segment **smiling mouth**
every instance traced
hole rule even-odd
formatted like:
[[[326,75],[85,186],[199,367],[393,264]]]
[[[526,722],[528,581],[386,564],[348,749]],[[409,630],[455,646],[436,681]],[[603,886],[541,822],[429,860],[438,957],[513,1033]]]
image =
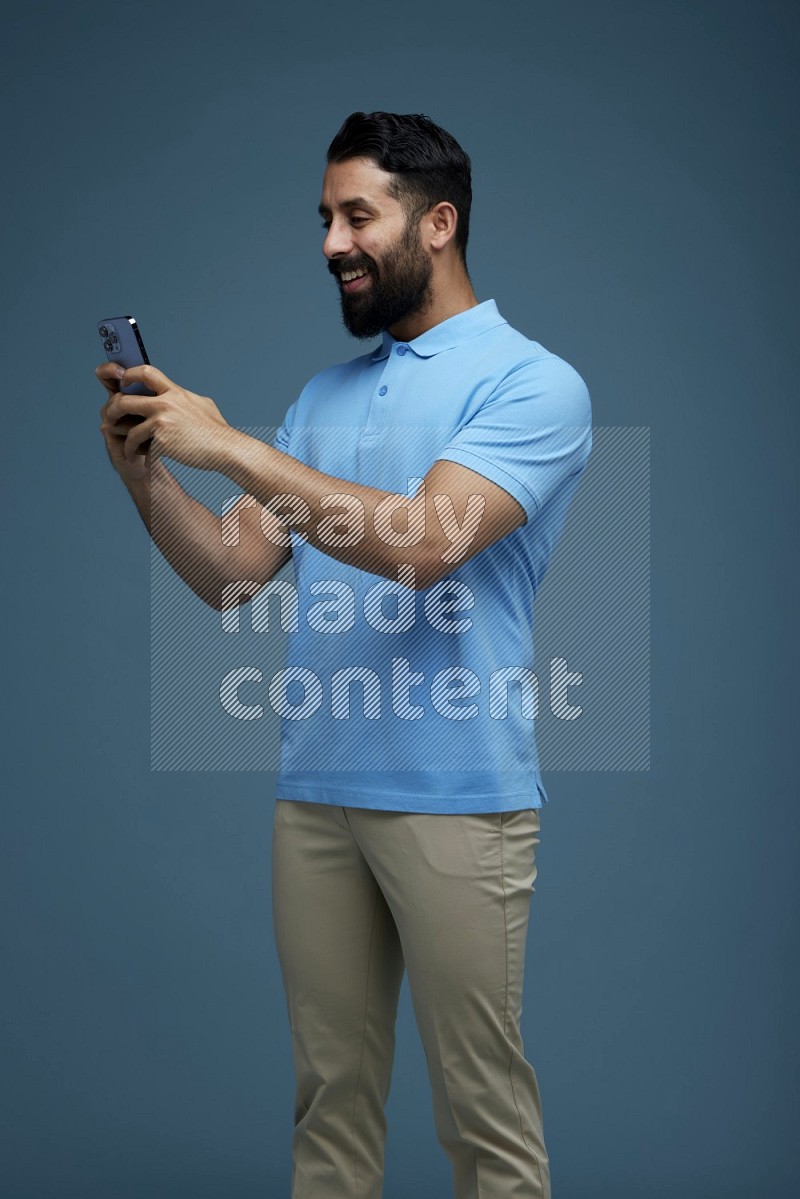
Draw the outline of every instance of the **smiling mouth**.
[[[358,273],[344,271],[339,278],[341,289],[348,294],[361,289],[366,283],[369,277],[369,272]]]

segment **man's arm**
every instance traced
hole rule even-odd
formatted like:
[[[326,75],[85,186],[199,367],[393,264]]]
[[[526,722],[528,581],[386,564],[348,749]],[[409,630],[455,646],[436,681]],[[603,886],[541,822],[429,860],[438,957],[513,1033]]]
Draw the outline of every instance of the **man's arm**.
[[[154,542],[175,571],[200,598],[217,610],[222,610],[226,587],[235,582],[248,582],[262,586],[278,572],[291,555],[288,529],[278,518],[262,510],[252,497],[244,496],[223,519],[188,494],[160,459],[152,464],[149,474],[137,480],[123,480]],[[252,598],[253,590],[237,591],[236,600],[240,603]]]
[[[335,559],[371,573],[398,581],[401,565],[414,567],[413,585],[418,591],[429,587],[484,548],[526,522],[526,514],[519,502],[500,486],[459,463],[443,460],[434,462],[413,498],[326,475],[266,444],[230,428],[213,439],[209,467],[228,476],[269,511],[280,516],[285,525],[303,535],[308,542]]]
[[[128,417],[117,423],[110,415],[110,408],[119,396],[117,367],[107,361],[96,368],[96,374],[107,392],[107,402],[100,408],[101,428],[110,462],[127,488],[145,525],[159,549],[176,572],[204,602],[219,610],[224,606],[226,587],[237,582],[261,586],[274,576],[291,555],[289,531],[285,524],[270,513],[264,512],[252,496],[242,496],[231,511],[221,519],[185,491],[160,458],[139,452],[127,458],[125,454],[126,438],[135,421]],[[248,600],[256,587],[231,588],[238,603]]]
[[[370,487],[323,473],[227,424],[212,399],[181,389],[151,364],[125,370],[124,382],[140,381],[157,394],[150,398],[114,393],[105,408],[112,431],[124,432],[124,456],[130,464],[147,441],[152,439],[154,460],[163,455],[200,469],[217,471],[232,479],[270,515],[331,557],[365,571],[399,581],[418,590],[426,589],[485,547],[524,523],[528,516],[520,501],[498,484],[462,464],[444,459],[434,462],[414,498]],[[145,418],[131,429],[124,424],[134,412]]]

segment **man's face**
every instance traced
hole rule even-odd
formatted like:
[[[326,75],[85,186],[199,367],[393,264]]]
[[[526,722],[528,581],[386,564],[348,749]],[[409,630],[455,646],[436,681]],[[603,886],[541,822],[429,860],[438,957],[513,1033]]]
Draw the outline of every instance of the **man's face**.
[[[328,165],[325,172],[320,210],[327,233],[323,247],[331,273],[337,278],[343,322],[350,333],[360,339],[373,338],[411,313],[424,312],[432,300],[432,259],[420,242],[419,229],[408,224],[404,207],[386,191],[391,177],[370,159],[359,158]],[[342,275],[365,272],[357,279],[343,281]]]

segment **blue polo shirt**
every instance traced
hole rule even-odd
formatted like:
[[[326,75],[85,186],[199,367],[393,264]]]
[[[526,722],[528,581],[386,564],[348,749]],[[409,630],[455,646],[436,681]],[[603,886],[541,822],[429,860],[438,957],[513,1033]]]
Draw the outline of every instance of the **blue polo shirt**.
[[[549,800],[541,780],[535,737],[536,704],[546,704],[550,664],[534,671],[533,604],[591,449],[591,402],[584,380],[568,363],[510,326],[491,299],[447,319],[406,344],[384,332],[378,349],[315,374],[289,409],[274,441],[275,447],[325,474],[395,493],[413,495],[435,460],[447,459],[476,471],[514,496],[525,511],[527,522],[453,569],[434,586],[422,591],[347,565],[311,546],[298,528],[292,534],[295,611],[288,607],[286,665],[270,682],[270,702],[281,719],[281,753],[276,798],[410,812],[473,813],[540,807]]]

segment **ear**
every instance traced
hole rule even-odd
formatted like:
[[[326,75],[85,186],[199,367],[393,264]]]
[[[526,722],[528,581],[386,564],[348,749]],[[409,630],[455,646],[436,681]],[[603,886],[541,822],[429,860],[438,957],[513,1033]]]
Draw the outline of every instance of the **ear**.
[[[426,215],[424,219],[428,227],[428,237],[431,248],[441,250],[454,237],[457,224],[457,210],[451,203],[443,201],[433,207]]]

